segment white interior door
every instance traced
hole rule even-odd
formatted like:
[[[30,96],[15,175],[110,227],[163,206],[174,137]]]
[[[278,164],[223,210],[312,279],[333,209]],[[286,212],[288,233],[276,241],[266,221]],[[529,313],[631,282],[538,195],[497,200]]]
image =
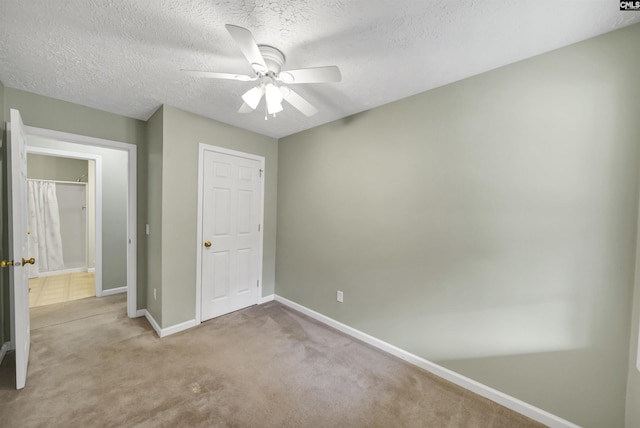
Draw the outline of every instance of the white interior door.
[[[9,233],[9,259],[14,263],[10,270],[11,312],[13,343],[15,349],[16,371],[16,386],[18,390],[25,387],[28,364],[30,345],[30,329],[28,283],[28,270],[22,266],[28,258],[27,199],[27,190],[26,135],[19,111],[11,109],[10,114],[11,125],[9,135],[8,190],[10,207],[8,211]]]
[[[201,217],[202,221],[201,260],[201,317],[202,321],[253,305],[257,304],[261,266],[262,244],[260,226],[262,211],[262,164],[259,160],[208,150],[203,152]]]

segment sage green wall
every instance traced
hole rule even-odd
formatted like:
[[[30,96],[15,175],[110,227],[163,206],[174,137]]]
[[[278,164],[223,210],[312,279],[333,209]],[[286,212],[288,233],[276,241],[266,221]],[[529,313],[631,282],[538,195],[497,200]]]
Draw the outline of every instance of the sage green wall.
[[[640,427],[640,353],[639,345],[640,327],[640,275],[638,275],[638,268],[640,264],[640,256],[636,270],[636,281],[633,301],[634,303],[631,325],[631,334],[629,356],[629,371],[627,388],[626,411],[626,428]]]
[[[27,156],[27,170],[28,178],[37,179],[67,181],[75,181],[84,174],[83,182],[87,182],[88,168],[88,161],[86,160],[56,157],[29,153]]]
[[[126,271],[127,267],[126,253],[127,249],[127,196],[128,188],[127,177],[128,173],[127,164],[127,155],[124,151],[61,141],[29,135],[26,142],[30,146],[97,155],[102,158],[102,238],[102,289],[106,290],[123,287],[127,285]]]
[[[263,274],[262,280],[264,296],[274,293],[275,243],[276,221],[277,143],[275,139],[243,130],[168,106],[164,106],[162,180],[162,327],[169,327],[195,318],[196,247],[197,191],[199,142],[258,155],[265,156],[265,204]]]
[[[276,289],[277,294],[585,427],[623,427],[624,419],[638,204],[638,156],[640,104],[639,55],[640,26],[636,25],[279,140],[279,154]],[[336,290],[344,291],[344,303],[336,303]]]
[[[0,260],[4,260],[4,257],[7,253],[7,237],[6,210],[5,201],[7,201],[6,179],[5,175],[6,171],[6,142],[5,123],[6,119],[5,114],[5,88],[2,82],[0,82],[0,192],[2,196],[0,199]],[[0,270],[0,346],[10,340],[10,318],[9,314],[10,308],[9,302],[8,273],[7,269]]]
[[[13,108],[21,111],[25,125],[82,135],[118,141],[136,145],[143,146],[145,139],[145,122],[135,119],[72,103],[12,88],[5,88],[5,110],[8,117],[8,110]]]
[[[137,299],[138,310],[146,307],[146,259],[144,244],[144,221],[146,217],[146,192],[147,182],[145,149],[146,127],[145,122],[68,102],[31,93],[11,88],[5,88],[5,105],[4,110],[6,117],[10,108],[19,109],[25,125],[99,138],[134,144],[138,147],[137,156],[138,236],[137,279],[138,288]]]
[[[150,227],[150,234],[146,236],[147,252],[147,279],[148,283],[146,299],[148,311],[160,326],[162,323],[162,206],[163,194],[162,180],[163,172],[163,114],[164,108],[160,107],[147,122],[147,148],[148,170],[147,208],[148,216],[146,222]],[[156,290],[156,294],[154,298],[154,290]]]

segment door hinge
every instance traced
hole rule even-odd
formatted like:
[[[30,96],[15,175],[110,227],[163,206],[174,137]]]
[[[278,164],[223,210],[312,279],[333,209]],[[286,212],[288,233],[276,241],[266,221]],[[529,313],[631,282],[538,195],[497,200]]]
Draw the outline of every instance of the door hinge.
[[[257,288],[259,288],[259,280],[257,280]]]
[[[258,228],[259,233],[261,230],[261,226],[259,223]]]
[[[259,175],[261,178],[263,174],[263,170],[261,168],[259,171]]]

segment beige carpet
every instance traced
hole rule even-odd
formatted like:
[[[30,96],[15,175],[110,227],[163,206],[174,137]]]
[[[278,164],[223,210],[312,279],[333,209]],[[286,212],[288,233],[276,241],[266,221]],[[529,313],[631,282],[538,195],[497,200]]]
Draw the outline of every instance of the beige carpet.
[[[32,309],[32,350],[26,389],[15,391],[11,355],[0,367],[0,413],[3,427],[337,427],[538,427],[537,423],[435,377],[422,370],[345,336],[275,302],[241,311],[207,322],[196,328],[162,339],[158,338],[145,319],[127,319],[124,294],[101,298],[92,298]]]

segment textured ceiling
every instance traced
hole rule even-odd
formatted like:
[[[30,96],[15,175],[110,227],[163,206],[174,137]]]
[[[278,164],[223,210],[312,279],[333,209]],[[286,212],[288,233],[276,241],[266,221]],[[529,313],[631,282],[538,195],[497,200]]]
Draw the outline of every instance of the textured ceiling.
[[[620,28],[640,21],[640,12],[620,12],[615,0],[275,0],[0,0],[0,80],[7,86],[145,120],[163,103],[273,137],[282,137],[495,68]],[[285,69],[338,65],[344,78],[341,83],[296,85],[295,90],[319,108],[319,113],[308,119],[289,105],[277,117],[264,121],[264,113],[238,114],[242,94],[254,85],[250,82],[195,78],[181,73],[180,68],[251,74],[251,68],[224,27],[228,23],[251,29],[258,43],[275,46],[286,54]]]

